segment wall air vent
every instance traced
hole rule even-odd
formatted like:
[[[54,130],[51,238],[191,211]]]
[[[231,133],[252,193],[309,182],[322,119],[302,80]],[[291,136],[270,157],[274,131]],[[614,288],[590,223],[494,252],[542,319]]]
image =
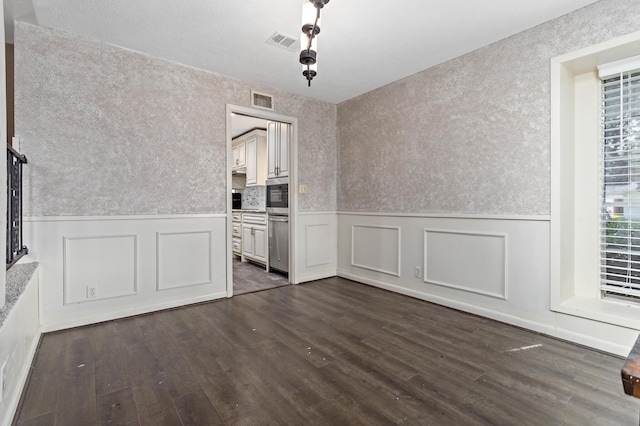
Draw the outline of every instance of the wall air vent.
[[[268,94],[256,92],[257,91],[251,91],[251,103],[252,107],[270,110],[274,110],[273,100],[273,96]]]
[[[297,51],[297,47],[298,39],[294,37],[278,32],[275,32],[266,42],[269,44],[275,45],[290,51]]]

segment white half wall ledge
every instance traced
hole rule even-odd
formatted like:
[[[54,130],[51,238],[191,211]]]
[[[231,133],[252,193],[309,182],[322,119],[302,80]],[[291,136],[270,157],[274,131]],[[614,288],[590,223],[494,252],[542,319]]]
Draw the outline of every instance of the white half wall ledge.
[[[6,362],[4,382],[3,398],[0,402],[0,425],[9,425],[19,405],[21,395],[31,370],[31,366],[37,350],[41,332],[40,327],[39,304],[39,271],[37,270],[29,277],[23,292],[18,297],[0,329],[0,365]]]

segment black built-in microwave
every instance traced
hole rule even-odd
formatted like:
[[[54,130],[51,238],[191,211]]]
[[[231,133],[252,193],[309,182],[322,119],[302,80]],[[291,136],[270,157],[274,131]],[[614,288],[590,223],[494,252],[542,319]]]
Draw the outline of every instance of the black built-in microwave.
[[[266,180],[266,207],[268,213],[277,214],[288,214],[288,188],[289,182],[288,178],[275,178]]]

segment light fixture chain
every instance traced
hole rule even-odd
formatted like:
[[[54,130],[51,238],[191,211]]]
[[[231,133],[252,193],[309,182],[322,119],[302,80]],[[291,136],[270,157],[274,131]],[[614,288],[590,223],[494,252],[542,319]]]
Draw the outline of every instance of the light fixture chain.
[[[316,68],[317,54],[314,39],[320,32],[320,26],[319,26],[321,10],[330,0],[303,0],[303,18],[302,33],[307,37],[307,46],[300,52],[300,62],[303,66],[303,75],[307,80],[310,87],[311,81],[317,74]],[[315,18],[314,20],[310,8],[315,8]],[[308,22],[313,19],[313,24]],[[309,3],[313,4],[310,7]]]

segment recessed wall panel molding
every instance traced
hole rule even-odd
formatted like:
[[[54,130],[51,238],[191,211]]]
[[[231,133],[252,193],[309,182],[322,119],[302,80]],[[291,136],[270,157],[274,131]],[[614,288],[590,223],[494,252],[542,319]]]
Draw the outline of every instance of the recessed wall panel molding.
[[[192,286],[212,283],[212,250],[211,246],[212,236],[211,231],[199,231],[195,232],[156,233],[157,272],[156,287],[158,291],[175,288]]]
[[[330,228],[329,224],[314,224],[305,226],[305,267],[311,267],[325,265],[329,264],[330,262]]]
[[[99,236],[63,237],[63,280],[64,304],[87,302],[103,299],[137,294],[137,235],[100,235]]]
[[[352,225],[352,256],[351,264],[353,266],[400,277],[401,273],[401,254],[400,250],[401,244],[401,233],[399,227],[391,227],[367,225]]]
[[[500,299],[507,300],[507,234],[453,231],[429,229],[424,229],[424,282],[484,295]]]

